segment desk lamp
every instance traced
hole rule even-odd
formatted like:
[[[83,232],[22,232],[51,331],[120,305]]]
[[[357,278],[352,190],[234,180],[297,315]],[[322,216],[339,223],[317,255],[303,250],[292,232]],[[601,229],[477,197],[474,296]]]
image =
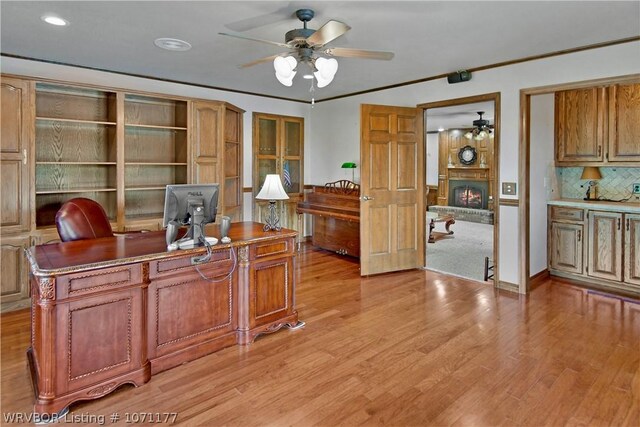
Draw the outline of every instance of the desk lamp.
[[[256,197],[259,200],[269,200],[269,212],[267,216],[263,230],[266,231],[272,230],[279,231],[281,230],[275,204],[277,200],[285,200],[289,198],[284,189],[281,182],[279,174],[268,174],[262,188]]]
[[[357,166],[355,162],[346,162],[342,164],[341,168],[352,169],[352,182],[356,183],[355,182],[355,169]]]
[[[602,178],[599,168],[591,166],[585,166],[582,173],[580,180],[590,180],[587,188],[585,200],[597,200],[597,180]]]

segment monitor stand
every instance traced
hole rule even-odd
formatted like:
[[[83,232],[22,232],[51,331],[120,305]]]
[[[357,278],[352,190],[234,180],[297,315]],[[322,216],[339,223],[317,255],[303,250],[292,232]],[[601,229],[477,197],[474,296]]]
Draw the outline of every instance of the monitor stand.
[[[177,244],[179,249],[190,249],[198,247],[203,247],[204,245],[199,241],[194,241],[194,239],[189,239],[184,241],[176,242]],[[214,245],[218,243],[218,239],[214,237],[205,237],[206,240],[210,245]]]

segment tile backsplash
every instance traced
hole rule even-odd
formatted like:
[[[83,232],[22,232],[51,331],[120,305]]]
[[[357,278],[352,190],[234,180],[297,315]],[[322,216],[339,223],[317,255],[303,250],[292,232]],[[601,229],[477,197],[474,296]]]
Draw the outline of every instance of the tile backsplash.
[[[598,182],[598,197],[615,200],[625,199],[629,197],[629,202],[638,202],[636,195],[632,195],[632,185],[635,183],[640,183],[640,168],[622,167],[599,167],[602,177]],[[560,191],[561,198],[580,199],[584,198],[588,184],[588,180],[580,180],[583,167],[560,167],[556,169]]]

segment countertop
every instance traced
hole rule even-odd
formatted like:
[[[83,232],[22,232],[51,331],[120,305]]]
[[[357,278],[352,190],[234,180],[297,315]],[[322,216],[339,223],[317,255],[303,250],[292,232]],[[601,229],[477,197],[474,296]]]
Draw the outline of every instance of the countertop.
[[[579,199],[560,199],[548,201],[548,205],[564,206],[571,207],[594,210],[615,212],[636,213],[640,213],[640,203],[632,202],[618,202],[596,201],[587,201]]]

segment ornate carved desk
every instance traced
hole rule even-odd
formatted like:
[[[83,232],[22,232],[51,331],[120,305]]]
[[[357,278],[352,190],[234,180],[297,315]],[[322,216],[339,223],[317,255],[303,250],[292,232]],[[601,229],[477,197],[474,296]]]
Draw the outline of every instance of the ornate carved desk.
[[[153,232],[31,247],[27,252],[31,267],[32,302],[31,346],[27,352],[36,396],[34,411],[41,414],[57,413],[75,401],[100,398],[126,382],[141,386],[154,374],[232,345],[250,343],[259,334],[297,325],[298,315],[295,309],[294,254],[295,231],[263,232],[261,223],[233,223],[229,234],[232,244],[213,246],[212,259],[195,267],[193,258],[204,255],[203,248],[166,252],[165,232]],[[207,235],[218,236],[217,226],[207,226]]]

